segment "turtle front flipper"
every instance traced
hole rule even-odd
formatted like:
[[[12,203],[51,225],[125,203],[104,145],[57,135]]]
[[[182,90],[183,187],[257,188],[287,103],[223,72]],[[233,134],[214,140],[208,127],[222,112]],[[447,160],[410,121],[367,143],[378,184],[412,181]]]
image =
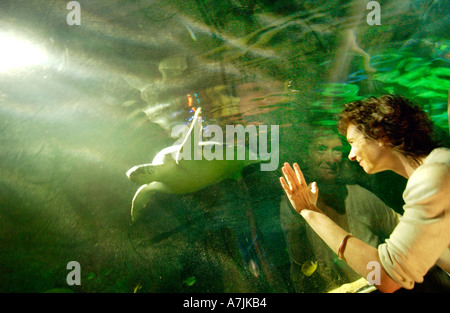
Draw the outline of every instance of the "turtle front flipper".
[[[137,220],[143,208],[145,208],[152,195],[157,191],[161,191],[165,192],[167,188],[166,188],[164,184],[160,182],[151,182],[153,183],[143,185],[138,189],[133,198],[132,202],[131,213],[131,217],[133,222]]]
[[[141,164],[143,165],[138,165],[133,167],[129,170],[127,171],[126,175],[130,180],[139,184],[145,184],[155,180],[154,179],[155,165],[151,164]]]

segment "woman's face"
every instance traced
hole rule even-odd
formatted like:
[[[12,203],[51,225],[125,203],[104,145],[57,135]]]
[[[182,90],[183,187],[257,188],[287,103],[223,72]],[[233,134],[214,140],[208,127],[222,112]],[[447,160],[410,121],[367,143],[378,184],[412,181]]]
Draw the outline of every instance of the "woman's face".
[[[366,173],[373,174],[390,169],[389,164],[391,160],[391,151],[384,146],[381,142],[366,138],[361,131],[360,131],[352,124],[350,124],[347,130],[347,140],[351,146],[351,150],[348,157],[352,161],[356,160]]]

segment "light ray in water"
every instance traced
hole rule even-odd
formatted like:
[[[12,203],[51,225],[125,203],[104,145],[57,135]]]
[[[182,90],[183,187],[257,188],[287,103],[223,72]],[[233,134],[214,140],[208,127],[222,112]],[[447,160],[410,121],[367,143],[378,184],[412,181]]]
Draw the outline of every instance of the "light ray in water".
[[[14,69],[19,69],[30,66],[43,64],[47,61],[48,57],[45,51],[34,44],[28,41],[23,40],[18,37],[3,33],[4,34],[0,34],[0,73],[5,73]]]

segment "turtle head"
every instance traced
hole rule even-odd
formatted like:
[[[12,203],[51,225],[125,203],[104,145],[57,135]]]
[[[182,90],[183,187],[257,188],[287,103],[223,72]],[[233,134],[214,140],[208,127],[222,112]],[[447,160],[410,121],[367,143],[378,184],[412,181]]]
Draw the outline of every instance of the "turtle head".
[[[139,184],[145,184],[149,183],[154,180],[154,176],[155,168],[153,165],[149,164],[146,164],[142,165],[138,165],[133,167],[129,170],[128,170],[126,174],[127,176],[130,180]]]

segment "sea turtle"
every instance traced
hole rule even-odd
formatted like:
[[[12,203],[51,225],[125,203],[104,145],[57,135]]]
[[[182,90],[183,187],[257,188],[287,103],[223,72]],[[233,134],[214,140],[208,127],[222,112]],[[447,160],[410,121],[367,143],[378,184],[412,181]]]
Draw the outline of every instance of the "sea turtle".
[[[154,158],[152,163],[139,165],[133,167],[125,173],[130,180],[141,185],[134,196],[132,202],[131,213],[131,217],[134,222],[137,219],[141,211],[146,205],[155,192],[162,192],[172,194],[182,194],[191,193],[203,189],[208,186],[217,183],[226,179],[232,179],[239,180],[242,176],[243,169],[248,165],[261,162],[259,159],[253,160],[249,158],[238,161],[236,157],[231,160],[224,159],[220,160],[215,159],[209,160],[203,158],[199,160],[180,158],[180,152],[183,146],[190,145],[193,147],[194,143],[190,135],[202,109],[198,108],[192,121],[189,131],[183,140],[181,144],[170,146],[161,150]],[[216,145],[219,143],[210,141],[208,142],[201,142],[198,144],[204,146],[211,145]]]

